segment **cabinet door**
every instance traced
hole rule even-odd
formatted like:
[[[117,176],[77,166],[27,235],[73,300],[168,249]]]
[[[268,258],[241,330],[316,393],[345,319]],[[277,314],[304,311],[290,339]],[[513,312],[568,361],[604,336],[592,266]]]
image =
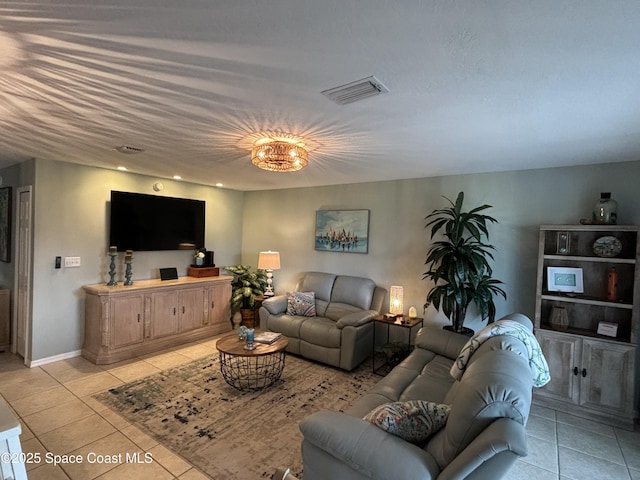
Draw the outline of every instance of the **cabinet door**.
[[[204,298],[205,290],[201,286],[200,288],[183,289],[180,294],[181,299],[180,304],[180,331],[183,332],[203,327],[205,316],[205,303]]]
[[[231,294],[231,285],[226,283],[224,284],[216,285],[209,287],[209,306],[208,321],[210,325],[218,325],[222,327],[231,326],[230,320],[231,316],[230,304]]]
[[[110,299],[110,335],[111,347],[115,348],[137,343],[141,343],[143,340],[144,324],[142,316],[143,315],[144,299],[142,295],[126,296]]]
[[[171,291],[167,292],[155,292],[151,294],[151,323],[152,337],[156,338],[177,333],[178,332],[179,296],[178,291]]]
[[[633,412],[633,392],[635,347],[588,339],[583,339],[582,367],[586,376],[581,379],[581,391],[580,398],[583,405],[612,413],[631,416]]]
[[[550,382],[542,388],[536,389],[536,394],[553,399],[578,403],[580,392],[579,388],[581,376],[574,374],[575,368],[580,369],[581,339],[566,335],[559,334],[543,330],[537,330],[536,335],[549,366],[551,377]]]

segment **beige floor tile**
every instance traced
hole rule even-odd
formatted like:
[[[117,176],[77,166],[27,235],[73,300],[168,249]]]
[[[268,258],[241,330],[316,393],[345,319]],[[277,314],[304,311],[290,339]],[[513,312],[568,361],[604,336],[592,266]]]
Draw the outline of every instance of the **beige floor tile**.
[[[180,354],[189,358],[193,360],[212,355],[218,356],[218,351],[214,347],[206,345],[193,345],[195,346],[184,347],[176,352]]]
[[[82,358],[83,363],[77,368],[69,367],[55,371],[51,371],[47,370],[50,375],[63,384],[76,380],[88,377],[105,371],[102,368],[83,359]]]
[[[79,455],[84,461],[79,464],[70,464],[62,466],[71,479],[93,479],[115,468],[124,463],[135,454],[143,452],[120,432],[116,432],[70,453],[73,455]]]
[[[160,370],[164,370],[188,363],[193,360],[189,357],[181,354],[177,352],[170,352],[159,355],[149,356],[143,360],[148,363],[152,365]]]
[[[82,397],[104,391],[122,384],[122,381],[108,372],[103,372],[84,378],[66,383],[65,386],[78,397]]]
[[[572,449],[588,455],[601,458],[608,461],[619,464],[624,465],[625,463],[620,447],[616,438],[593,433],[582,429],[565,424],[558,424],[558,445]]]
[[[115,412],[109,409],[99,411],[99,415],[106,420],[116,428],[120,431],[130,425],[130,422]]]
[[[74,396],[71,401],[63,403],[51,408],[45,409],[24,417],[23,420],[36,436],[38,436],[95,414],[96,413],[83,402]]]
[[[28,472],[42,465],[45,461],[46,449],[38,439],[33,438],[25,441],[21,440],[21,447],[22,451],[25,455],[26,463],[25,461],[25,466]]]
[[[615,437],[614,427],[586,419],[561,412],[557,412],[557,420],[558,424],[565,424],[580,428],[584,430],[602,435],[606,435],[611,437]]]
[[[60,466],[58,466],[51,464],[43,464],[37,468],[28,472],[28,476],[29,480],[69,480],[70,478],[65,473]]]
[[[83,371],[97,366],[81,356],[79,356],[47,364],[39,367],[54,377],[59,373],[70,370],[74,370]]]
[[[0,385],[0,393],[9,402],[29,396],[43,393],[52,388],[58,387],[60,384],[45,372],[39,369],[28,369],[35,371],[31,373],[20,372],[15,374],[14,378],[9,379],[2,374]]]
[[[84,446],[94,442],[115,432],[115,428],[97,414],[92,415],[44,434],[38,437],[46,448],[50,451],[56,454],[65,454],[78,449]]]
[[[140,360],[140,361],[118,368],[110,370],[110,374],[124,382],[129,382],[143,378],[162,371],[158,368],[145,361]]]
[[[153,460],[161,465],[173,475],[178,476],[184,473],[190,469],[191,465],[165,447],[159,444],[148,451],[153,455]]]
[[[178,477],[179,479],[180,480],[210,480],[210,477],[202,473],[198,470],[196,468],[192,468],[186,472]]]
[[[34,395],[17,399],[12,402],[12,406],[17,413],[23,417],[49,408],[77,399],[68,389],[61,385],[60,386],[52,388],[46,391],[46,394],[39,393]]]
[[[21,428],[20,441],[22,442],[32,438],[35,436],[26,423],[22,420],[21,421]]]
[[[171,480],[175,477],[157,463],[153,461],[150,463],[129,463],[121,465],[99,477],[100,480]]]
[[[518,460],[505,477],[505,479],[512,480],[558,480],[558,474],[543,469],[525,462]]]
[[[81,400],[96,412],[99,413],[109,408],[106,405],[99,401],[94,398],[92,394],[87,396],[83,396],[82,395]]]
[[[596,478],[599,480],[629,480],[630,478],[627,467],[598,458],[564,447],[558,447],[559,454],[560,472],[561,477],[573,479],[592,479]],[[597,473],[597,477],[594,477],[594,473]]]
[[[158,445],[158,441],[135,426],[131,425],[126,427],[121,430],[123,434],[142,449],[146,452],[155,446]]]

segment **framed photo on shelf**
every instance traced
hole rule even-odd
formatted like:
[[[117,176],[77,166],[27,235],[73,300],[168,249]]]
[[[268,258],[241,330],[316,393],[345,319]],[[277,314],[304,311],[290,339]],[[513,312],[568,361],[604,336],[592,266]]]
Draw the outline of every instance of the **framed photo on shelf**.
[[[315,241],[315,250],[321,251],[347,253],[368,253],[369,210],[320,210],[316,212]]]
[[[547,267],[547,287],[550,292],[579,293],[584,293],[583,276],[583,272],[582,268],[561,267]]]

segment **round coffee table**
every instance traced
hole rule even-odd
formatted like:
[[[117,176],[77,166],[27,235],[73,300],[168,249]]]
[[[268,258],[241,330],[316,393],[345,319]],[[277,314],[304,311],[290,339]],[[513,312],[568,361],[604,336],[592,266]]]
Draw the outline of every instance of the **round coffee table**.
[[[255,390],[264,388],[271,385],[280,378],[285,364],[285,350],[288,345],[288,340],[284,335],[271,344],[255,343],[256,347],[253,351],[245,349],[246,342],[240,339],[236,333],[220,338],[215,345],[219,353],[221,373],[228,384],[239,390]]]

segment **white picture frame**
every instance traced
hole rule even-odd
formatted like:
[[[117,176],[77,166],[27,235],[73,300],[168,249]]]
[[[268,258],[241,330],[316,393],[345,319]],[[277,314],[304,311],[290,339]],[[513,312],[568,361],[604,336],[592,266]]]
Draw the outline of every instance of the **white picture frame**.
[[[547,267],[547,287],[550,292],[579,293],[584,293],[583,276],[583,272],[582,268],[562,267]]]

